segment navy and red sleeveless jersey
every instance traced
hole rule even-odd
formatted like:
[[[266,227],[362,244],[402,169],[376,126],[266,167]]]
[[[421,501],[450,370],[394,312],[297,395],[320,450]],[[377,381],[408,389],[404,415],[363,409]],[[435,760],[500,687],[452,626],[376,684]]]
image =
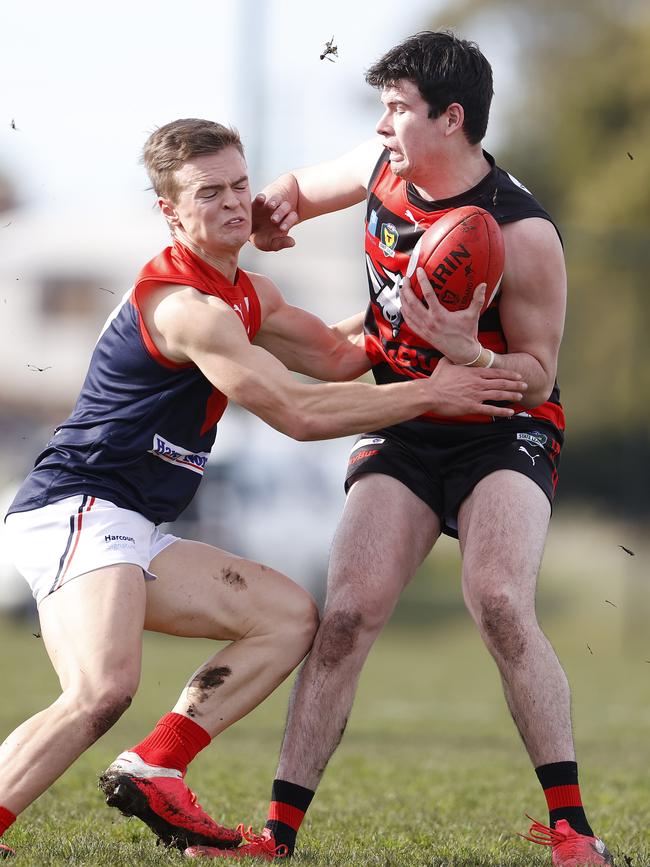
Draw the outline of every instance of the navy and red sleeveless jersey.
[[[202,478],[220,419],[227,405],[227,398],[219,392],[193,363],[176,363],[164,357],[156,348],[141,316],[141,306],[146,296],[162,284],[186,285],[225,301],[241,318],[251,341],[259,329],[261,317],[259,300],[248,274],[238,269],[234,284],[179,242],[163,251],[143,268],[134,285],[106,321],[91,358],[89,369],[72,415],[58,427],[13,501],[9,512],[30,510],[75,494],[89,494],[138,512],[155,523],[175,520],[193,497]]]
[[[492,157],[484,152],[491,169],[478,185],[456,197],[431,202],[422,198],[413,185],[395,176],[391,170],[388,152],[384,151],[375,168],[368,186],[365,241],[366,264],[370,294],[370,301],[365,320],[365,346],[372,363],[375,380],[381,384],[427,376],[434,370],[442,354],[411,331],[402,318],[399,291],[413,249],[423,232],[450,210],[467,205],[476,205],[491,213],[499,224],[535,217],[551,220],[548,214],[523,185],[496,165]],[[483,346],[499,353],[507,353],[508,349],[499,314],[500,292],[479,320],[479,339]],[[557,382],[547,402],[532,410],[513,404],[517,412],[549,421],[562,431],[566,427]],[[491,422],[489,417],[476,415],[451,418],[428,413],[422,419],[446,423],[468,422],[479,423]]]

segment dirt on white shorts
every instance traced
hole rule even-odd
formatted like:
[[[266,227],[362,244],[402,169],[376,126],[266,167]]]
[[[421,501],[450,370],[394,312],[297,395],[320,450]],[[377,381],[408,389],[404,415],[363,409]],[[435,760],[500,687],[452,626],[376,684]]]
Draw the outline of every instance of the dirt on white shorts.
[[[80,495],[61,500],[30,511],[12,513],[6,519],[7,539],[11,556],[17,569],[27,581],[38,605],[46,597],[73,579],[93,570],[108,566],[127,563],[140,566],[147,577],[152,577],[148,567],[156,555],[179,538],[173,535],[160,532],[156,525],[135,511],[117,507],[110,502],[87,495]]]

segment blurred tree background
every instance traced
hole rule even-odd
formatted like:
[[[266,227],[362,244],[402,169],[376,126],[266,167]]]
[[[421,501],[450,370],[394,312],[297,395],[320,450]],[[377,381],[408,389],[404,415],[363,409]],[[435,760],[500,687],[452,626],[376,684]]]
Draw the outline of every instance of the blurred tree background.
[[[568,420],[568,437],[562,465],[561,502],[578,495],[621,517],[640,518],[650,512],[650,307],[647,289],[650,255],[650,6],[645,0],[571,2],[550,0],[461,0],[429,22],[432,28],[452,27],[458,34],[481,43],[481,32],[501,29],[504,37],[515,39],[522,73],[504,129],[499,129],[498,163],[523,181],[550,212],[561,230],[565,246],[569,279],[569,300],[559,379]]]

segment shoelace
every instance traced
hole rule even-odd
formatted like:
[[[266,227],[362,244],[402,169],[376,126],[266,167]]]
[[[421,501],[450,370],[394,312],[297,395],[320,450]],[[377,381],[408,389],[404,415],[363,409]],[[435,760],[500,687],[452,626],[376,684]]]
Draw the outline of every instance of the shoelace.
[[[289,851],[288,846],[284,844],[275,845],[275,841],[272,838],[270,833],[267,828],[265,833],[261,834],[256,834],[250,825],[247,829],[241,822],[237,827],[237,831],[247,843],[253,843],[261,846],[264,851],[278,858],[282,858],[287,856]]]
[[[526,813],[526,817],[533,823],[527,835],[519,834],[519,836],[533,843],[548,846],[554,846],[566,841],[569,837],[566,833],[560,832],[535,820]]]

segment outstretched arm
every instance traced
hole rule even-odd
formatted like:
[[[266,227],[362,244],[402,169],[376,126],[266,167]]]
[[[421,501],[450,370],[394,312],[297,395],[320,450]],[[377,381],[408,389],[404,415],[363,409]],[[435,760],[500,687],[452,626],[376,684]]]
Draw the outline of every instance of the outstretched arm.
[[[225,302],[187,287],[177,287],[162,296],[152,314],[156,331],[164,345],[166,355],[175,361],[193,361],[216,388],[278,430],[298,440],[322,439],[348,435],[410,419],[430,410],[440,414],[459,415],[469,413],[510,416],[512,409],[484,405],[484,401],[518,401],[526,388],[518,374],[505,374],[501,371],[463,369],[441,363],[432,376],[403,383],[378,386],[360,382],[330,383],[306,383],[296,380],[280,361],[261,347],[250,344],[241,320]]]
[[[263,189],[253,202],[253,230],[251,239],[255,246],[264,251],[277,251],[294,245],[294,239],[287,234],[297,223],[317,216],[346,208],[362,201],[366,194],[366,185],[383,148],[380,139],[373,139],[336,159],[284,174]]]

